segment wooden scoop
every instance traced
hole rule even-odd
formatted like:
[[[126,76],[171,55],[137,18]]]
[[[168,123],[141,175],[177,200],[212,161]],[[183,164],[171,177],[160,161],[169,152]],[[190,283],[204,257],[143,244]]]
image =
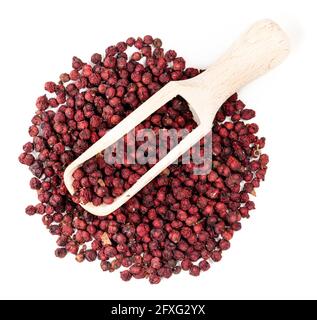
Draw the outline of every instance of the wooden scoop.
[[[108,215],[121,206],[138,192],[153,179],[201,139],[210,131],[212,120],[220,107],[227,98],[254,79],[265,73],[280,63],[287,55],[289,51],[289,42],[287,36],[275,22],[268,20],[263,20],[256,23],[248,30],[232,45],[230,49],[205,71],[192,79],[177,81],[172,81],[167,84],[106,134],[66,168],[64,175],[65,184],[70,193],[74,194],[73,181],[72,173],[86,161],[106,149],[132,130],[140,123],[177,95],[181,96],[188,102],[198,126],[190,133],[164,157],[140,178],[132,187],[116,198],[112,204],[103,204],[95,207],[92,203],[81,204],[84,209],[93,214],[100,216]]]

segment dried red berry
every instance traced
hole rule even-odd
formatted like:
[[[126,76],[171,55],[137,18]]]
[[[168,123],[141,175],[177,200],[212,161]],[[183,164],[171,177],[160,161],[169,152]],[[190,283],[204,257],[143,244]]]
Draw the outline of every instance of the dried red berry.
[[[73,56],[71,72],[61,74],[59,83],[46,82],[44,87],[50,94],[49,98],[44,94],[36,100],[37,111],[29,128],[30,141],[23,145],[23,152],[19,157],[20,163],[27,165],[34,176],[30,181],[30,187],[37,191],[39,203],[27,207],[25,211],[28,215],[41,214],[43,223],[52,235],[58,236],[56,256],[63,257],[69,252],[74,254],[77,262],[101,260],[101,270],[112,272],[120,268],[129,268],[119,273],[123,281],[146,278],[153,284],[159,283],[162,277],[167,278],[184,270],[195,276],[209,269],[211,261],[217,262],[221,260],[223,251],[228,249],[234,232],[241,229],[241,218],[248,218],[255,207],[250,195],[255,195],[255,189],[265,177],[269,157],[260,151],[265,145],[265,139],[255,136],[259,129],[256,123],[244,123],[255,116],[255,111],[245,108],[245,104],[238,99],[237,94],[231,95],[218,111],[212,126],[212,148],[208,151],[213,157],[212,170],[206,175],[195,175],[193,163],[170,166],[119,209],[105,217],[92,216],[78,204],[91,202],[95,205],[109,204],[137,181],[151,166],[147,164],[109,164],[101,154],[90,159],[73,173],[75,194],[71,196],[67,191],[63,178],[64,171],[68,164],[79,156],[169,81],[192,78],[201,72],[194,68],[186,68],[185,60],[177,55],[174,50],[164,51],[161,40],[148,35],[142,38],[128,38],[126,42],[120,42],[105,49],[105,57],[98,53],[91,55],[91,64]],[[186,101],[180,97],[175,97],[137,127],[136,132],[142,129],[152,129],[157,135],[160,129],[186,129],[191,132],[197,125]],[[134,47],[131,57],[126,53],[127,46]]]

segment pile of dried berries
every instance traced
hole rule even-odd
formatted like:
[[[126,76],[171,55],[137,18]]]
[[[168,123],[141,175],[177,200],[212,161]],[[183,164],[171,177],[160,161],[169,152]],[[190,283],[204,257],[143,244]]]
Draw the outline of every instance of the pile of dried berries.
[[[32,141],[25,144],[18,161],[28,166],[34,176],[30,181],[30,187],[37,191],[39,203],[25,208],[28,215],[40,214],[44,224],[52,234],[58,236],[55,256],[63,258],[68,253],[74,254],[78,262],[100,260],[102,270],[111,272],[122,267],[121,276],[123,280],[146,278],[153,284],[159,283],[162,277],[167,278],[184,270],[195,276],[209,269],[211,261],[216,262],[222,259],[222,251],[229,249],[233,233],[241,229],[241,219],[249,217],[249,211],[256,207],[249,197],[264,179],[269,157],[261,152],[266,139],[257,137],[258,125],[245,122],[255,117],[255,112],[249,109],[234,95],[225,102],[217,114],[212,127],[213,169],[208,175],[193,175],[193,164],[170,166],[123,206],[107,217],[97,217],[85,211],[78,203],[91,201],[96,205],[110,202],[128,188],[147,170],[149,166],[133,165],[107,164],[101,155],[94,157],[74,173],[76,193],[73,197],[68,193],[63,181],[63,169],[90,146],[169,81],[191,78],[201,72],[194,68],[185,68],[185,61],[172,50],[164,52],[161,40],[146,36],[136,39],[132,38],[107,48],[104,57],[98,53],[92,54],[91,63],[85,63],[77,57],[73,58],[71,73],[61,74],[59,83],[47,82],[44,89],[50,93],[38,98],[36,102],[37,111],[28,130]],[[138,128],[185,128],[190,131],[196,126],[185,100],[176,97],[141,124]],[[126,52],[127,47],[136,48],[129,57]]]

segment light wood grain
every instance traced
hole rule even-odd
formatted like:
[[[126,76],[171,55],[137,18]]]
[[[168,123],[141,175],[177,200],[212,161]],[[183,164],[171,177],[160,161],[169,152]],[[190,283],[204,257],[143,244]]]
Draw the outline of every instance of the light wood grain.
[[[70,193],[74,194],[72,173],[87,160],[109,147],[133,129],[141,122],[174,97],[180,95],[187,100],[197,122],[198,126],[162,159],[148,171],[128,190],[109,205],[94,206],[91,202],[81,207],[95,215],[104,216],[109,214],[121,206],[138,192],[161,172],[172,163],[209,132],[211,123],[218,109],[227,98],[244,86],[268,71],[284,60],[289,51],[289,42],[287,36],[276,23],[270,20],[263,20],[256,23],[248,30],[231,46],[229,50],[214,63],[208,67],[206,71],[192,79],[171,82],[150,98],[98,141],[66,168],[64,175],[65,184]]]

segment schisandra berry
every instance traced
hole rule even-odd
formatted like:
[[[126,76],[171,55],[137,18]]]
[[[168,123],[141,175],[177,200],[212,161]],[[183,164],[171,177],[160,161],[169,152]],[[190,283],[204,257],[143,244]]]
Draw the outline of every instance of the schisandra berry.
[[[229,249],[234,232],[241,229],[241,218],[248,218],[255,205],[250,196],[265,178],[269,157],[261,152],[265,145],[265,139],[257,136],[259,128],[256,123],[244,123],[255,117],[255,110],[248,109],[235,93],[221,106],[214,119],[209,119],[212,130],[212,170],[206,175],[195,175],[193,163],[170,166],[119,209],[105,217],[92,216],[78,204],[91,201],[94,205],[109,204],[137,181],[151,166],[147,164],[108,164],[101,153],[86,162],[73,173],[75,194],[71,196],[67,191],[63,179],[64,170],[69,164],[168,82],[173,80],[188,79],[200,73],[199,69],[187,67],[184,58],[178,56],[175,50],[164,50],[160,39],[147,35],[142,38],[131,38],[105,49],[105,55],[93,53],[88,64],[77,57],[72,58],[72,69],[67,73],[62,73],[57,82],[47,81],[43,88],[48,92],[35,100],[36,111],[28,131],[31,140],[23,145],[23,151],[19,157],[19,163],[28,166],[33,176],[29,182],[31,189],[37,190],[38,204],[26,206],[25,212],[29,215],[41,214],[44,225],[51,234],[58,236],[55,256],[62,258],[71,253],[78,262],[100,260],[101,270],[112,272],[119,269],[122,281],[147,278],[151,284],[158,284],[161,280],[183,271],[195,276],[210,268],[210,264],[221,260],[223,251]],[[197,125],[186,101],[180,97],[175,97],[139,125],[136,129],[149,128],[156,133],[161,129],[186,129],[191,132]],[[127,47],[133,51],[129,57],[126,52]]]

